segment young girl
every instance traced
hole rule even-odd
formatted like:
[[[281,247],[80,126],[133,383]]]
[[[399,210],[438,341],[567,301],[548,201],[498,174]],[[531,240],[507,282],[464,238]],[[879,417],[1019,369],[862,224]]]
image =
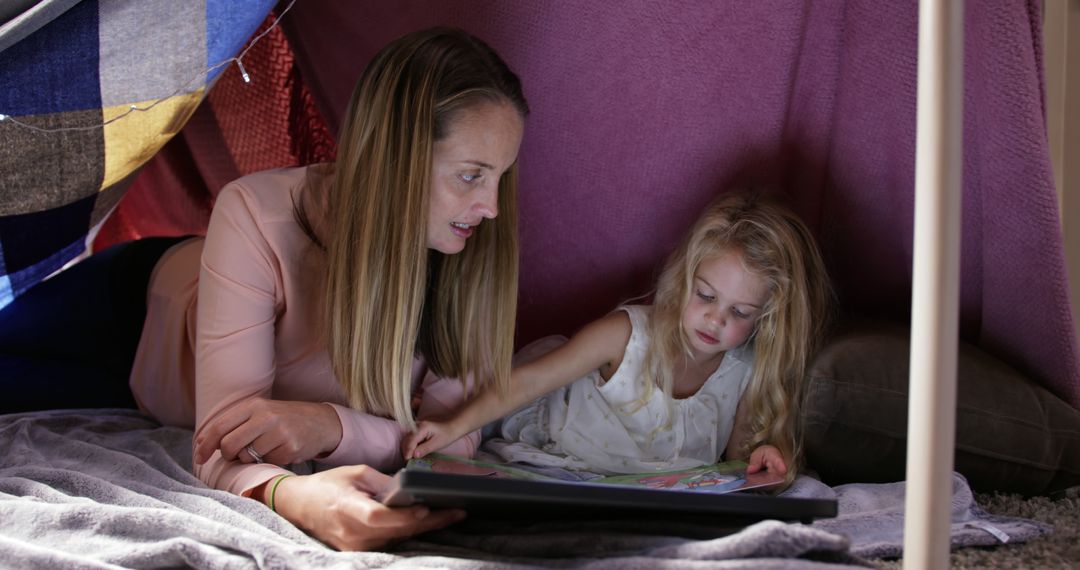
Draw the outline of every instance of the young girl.
[[[722,196],[704,212],[681,247],[670,258],[658,282],[653,306],[624,306],[585,327],[566,343],[513,370],[510,392],[485,391],[447,421],[423,421],[402,443],[405,458],[418,457],[442,448],[483,425],[513,411],[502,423],[501,433],[508,443],[493,446],[504,459],[604,473],[625,473],[667,470],[714,463],[722,459],[748,459],[750,473],[765,470],[794,478],[799,446],[796,430],[797,408],[804,371],[826,322],[831,292],[823,262],[810,231],[792,212],[762,195],[741,193]]]

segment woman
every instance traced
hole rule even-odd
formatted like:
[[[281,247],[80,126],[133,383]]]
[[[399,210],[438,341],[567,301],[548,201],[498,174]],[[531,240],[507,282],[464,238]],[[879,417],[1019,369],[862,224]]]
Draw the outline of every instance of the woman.
[[[386,46],[365,69],[350,101],[334,164],[256,173],[229,184],[218,196],[205,239],[190,239],[168,248],[152,268],[144,324],[131,368],[130,388],[140,409],[169,425],[194,426],[194,472],[207,484],[261,500],[290,521],[337,549],[368,549],[452,523],[464,515],[458,511],[430,512],[422,506],[391,510],[370,498],[390,479],[383,472],[401,467],[400,441],[418,419],[449,413],[465,398],[464,378],[500,387],[508,382],[517,291],[516,158],[528,109],[518,79],[489,46],[460,30],[439,28],[408,35]],[[313,461],[325,469],[303,476],[281,466]],[[480,441],[476,433],[451,451],[469,456]]]

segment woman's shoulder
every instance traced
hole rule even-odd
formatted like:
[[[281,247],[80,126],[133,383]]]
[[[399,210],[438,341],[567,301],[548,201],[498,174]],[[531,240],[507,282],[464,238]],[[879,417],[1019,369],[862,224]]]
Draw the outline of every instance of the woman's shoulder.
[[[250,189],[266,187],[272,188],[303,181],[307,174],[314,166],[295,166],[270,169],[254,172],[240,177],[231,182],[229,186],[235,185]]]
[[[262,171],[246,175],[227,184],[217,196],[215,208],[232,208],[241,207],[250,211],[258,219],[266,220],[284,216],[291,220],[293,216],[294,200],[299,190],[304,186],[310,167],[288,167]]]
[[[262,257],[281,260],[302,259],[310,241],[297,219],[295,206],[306,181],[308,167],[292,167],[257,172],[230,182],[217,196],[207,233],[206,251],[237,250],[242,249],[257,250]]]

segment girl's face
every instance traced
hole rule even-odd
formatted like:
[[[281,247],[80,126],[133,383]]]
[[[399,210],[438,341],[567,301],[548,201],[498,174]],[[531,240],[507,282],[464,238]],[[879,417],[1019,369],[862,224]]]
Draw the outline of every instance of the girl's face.
[[[702,260],[694,275],[690,299],[683,313],[682,326],[689,340],[695,360],[702,363],[742,344],[748,339],[768,298],[769,290],[764,280],[758,275],[747,270],[740,254],[728,250]]]
[[[445,254],[456,254],[463,250],[467,240],[484,219],[494,219],[497,215],[499,180],[516,160],[523,134],[523,119],[510,103],[483,102],[462,110],[450,124],[446,136],[435,143],[433,148],[432,185],[429,204],[427,233],[428,247]]]

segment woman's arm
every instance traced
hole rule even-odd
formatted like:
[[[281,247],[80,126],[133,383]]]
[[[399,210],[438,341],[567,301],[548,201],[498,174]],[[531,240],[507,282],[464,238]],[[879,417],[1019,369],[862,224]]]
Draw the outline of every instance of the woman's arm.
[[[440,528],[461,520],[466,514],[460,510],[430,511],[423,506],[392,508],[381,504],[373,498],[391,482],[391,477],[365,466],[349,466],[336,468],[309,476],[284,475],[272,478],[252,489],[251,497],[271,507],[279,514],[300,528],[338,550],[371,550],[385,547],[398,540]]]
[[[243,449],[250,443],[269,461],[289,463],[339,449],[344,427],[335,409],[325,403],[270,400],[275,374],[275,321],[282,308],[275,254],[267,244],[244,189],[234,183],[220,193],[208,231],[200,277],[196,341],[196,424],[195,447],[195,474],[208,485],[267,502],[273,481],[274,509],[286,519],[331,546],[345,550],[380,548],[405,537],[448,525],[464,516],[460,511],[429,512],[424,506],[390,509],[372,498],[386,485],[390,478],[366,466],[341,467],[301,477],[270,463],[256,464]],[[385,428],[395,435],[386,444],[396,453],[402,430],[394,422],[349,410],[350,426],[361,433],[354,448],[366,448],[365,437]],[[300,443],[290,451],[289,437]]]
[[[196,463],[204,463],[219,448],[223,459],[248,463],[253,461],[243,449],[249,442],[258,441],[258,449],[272,451],[261,454],[266,462],[281,465],[315,459],[326,465],[368,465],[382,471],[389,471],[402,466],[401,441],[407,430],[393,420],[357,411],[338,404],[272,400],[256,397],[243,400],[219,414],[202,429],[196,439],[194,457]],[[447,417],[464,401],[465,389],[462,383],[454,379],[443,379],[428,371],[421,382],[418,418]],[[455,443],[447,452],[471,458],[479,442],[479,431]]]
[[[402,453],[405,458],[419,457],[444,448],[466,433],[473,431],[537,398],[568,384],[607,364],[621,362],[631,329],[628,315],[622,311],[617,311],[587,325],[566,343],[546,354],[513,370],[509,388],[504,395],[493,389],[486,390],[473,399],[453,417],[444,421],[426,421],[419,424],[416,431],[408,435],[402,443]]]
[[[265,462],[280,465],[302,462],[329,453],[342,438],[342,425],[334,408],[328,404],[315,402],[270,400],[259,396],[239,401],[204,424],[195,439],[193,458],[196,465],[206,462],[216,450],[220,450],[222,460],[249,463],[253,461],[244,448],[250,443],[256,448]]]
[[[380,549],[405,538],[447,526],[464,518],[466,513],[457,509],[432,511],[422,505],[394,508],[383,505],[372,498],[390,483],[391,477],[366,466],[343,466],[309,476],[288,477],[280,482],[275,489],[274,505],[277,512],[300,528],[338,550],[369,550]]]
[[[269,465],[252,465],[254,458],[244,450],[249,444],[267,460],[281,465],[307,459],[335,448],[340,440],[340,423],[327,405],[311,402],[285,402],[269,400],[276,375],[276,319],[285,308],[282,287],[282,264],[267,239],[259,214],[260,203],[243,185],[234,182],[221,191],[211,217],[201,261],[195,329],[195,474],[208,485],[243,495],[281,470]]]

